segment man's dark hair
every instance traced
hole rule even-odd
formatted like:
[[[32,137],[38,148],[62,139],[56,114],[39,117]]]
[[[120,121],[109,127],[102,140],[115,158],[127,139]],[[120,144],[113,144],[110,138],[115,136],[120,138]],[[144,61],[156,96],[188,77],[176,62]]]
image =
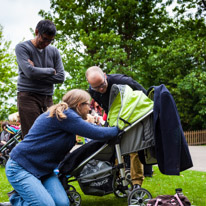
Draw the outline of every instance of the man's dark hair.
[[[42,20],[37,24],[36,29],[38,30],[39,34],[45,34],[51,36],[55,36],[56,34],[56,27],[52,21],[48,20]]]

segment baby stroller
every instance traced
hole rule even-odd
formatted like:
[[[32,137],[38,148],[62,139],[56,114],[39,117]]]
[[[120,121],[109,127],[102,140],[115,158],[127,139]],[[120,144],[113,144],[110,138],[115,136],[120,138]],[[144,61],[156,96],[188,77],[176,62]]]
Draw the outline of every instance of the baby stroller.
[[[111,127],[117,125],[122,131],[116,138],[105,143],[97,141],[92,141],[69,153],[59,165],[59,177],[69,197],[71,205],[81,205],[81,197],[74,187],[70,183],[77,180],[81,189],[86,195],[102,196],[108,194],[113,193],[118,197],[128,197],[128,205],[137,205],[144,206],[152,197],[150,192],[143,188],[134,189],[131,181],[125,175],[125,169],[122,157],[124,155],[154,146],[154,142],[153,129],[151,128],[152,124],[153,101],[150,99],[140,91],[133,91],[128,85],[113,85],[110,95],[110,100],[109,104],[110,108],[108,116],[108,122]],[[115,164],[115,159],[117,160],[117,164]]]
[[[4,167],[5,166],[7,161],[9,158],[9,154],[11,151],[19,142],[22,138],[22,136],[21,129],[17,130],[15,130],[11,127],[7,125],[6,127],[6,131],[10,133],[11,133],[10,139],[9,139],[7,143],[0,148],[0,165],[1,163]]]

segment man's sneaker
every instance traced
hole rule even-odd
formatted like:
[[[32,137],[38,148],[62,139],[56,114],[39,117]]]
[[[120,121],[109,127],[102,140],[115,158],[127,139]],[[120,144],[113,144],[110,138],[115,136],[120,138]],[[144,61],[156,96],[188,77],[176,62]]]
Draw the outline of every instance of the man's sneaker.
[[[141,188],[141,185],[137,184],[134,184],[133,189],[137,189]]]
[[[0,206],[12,206],[10,202],[2,202],[1,204],[0,202]]]

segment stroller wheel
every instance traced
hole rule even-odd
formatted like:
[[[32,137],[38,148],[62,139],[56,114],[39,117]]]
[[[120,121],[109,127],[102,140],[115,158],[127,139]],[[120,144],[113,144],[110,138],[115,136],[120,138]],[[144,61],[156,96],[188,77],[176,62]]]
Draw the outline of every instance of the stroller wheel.
[[[152,194],[151,196],[150,192],[143,188],[139,188],[135,189],[129,194],[128,199],[128,205],[144,206],[146,206],[147,202],[151,199],[152,199]]]
[[[0,159],[0,165],[1,163],[4,167],[6,164],[8,159],[4,156],[1,156]]]
[[[116,178],[118,179],[114,180],[113,185],[113,191],[116,197],[121,198],[127,197],[127,194],[123,186],[122,180],[120,178]],[[127,185],[125,186],[128,186],[128,190],[131,191],[132,191],[133,187],[131,180],[127,179],[126,178]]]
[[[70,201],[70,205],[73,206],[80,206],[81,204],[81,198],[80,194],[76,191],[71,191],[67,193]]]

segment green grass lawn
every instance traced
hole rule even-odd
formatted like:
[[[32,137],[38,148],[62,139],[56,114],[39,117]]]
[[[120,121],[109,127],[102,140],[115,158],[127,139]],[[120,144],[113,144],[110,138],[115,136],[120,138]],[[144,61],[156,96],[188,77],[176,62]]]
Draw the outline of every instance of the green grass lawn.
[[[154,198],[159,195],[168,194],[173,195],[176,188],[182,188],[185,196],[187,196],[191,203],[196,206],[206,206],[206,172],[201,172],[193,171],[189,170],[182,172],[180,176],[170,176],[162,175],[159,171],[157,166],[153,166],[154,174],[152,178],[145,178],[144,182],[142,187],[146,189],[151,193]],[[127,198],[123,198],[123,199],[115,197],[114,194],[106,195],[102,197],[98,197],[86,195],[82,193],[77,183],[73,183],[73,184],[82,197],[82,206],[127,206]],[[13,189],[8,182],[5,175],[5,171],[2,166],[0,169],[0,202],[8,201],[7,193]]]

